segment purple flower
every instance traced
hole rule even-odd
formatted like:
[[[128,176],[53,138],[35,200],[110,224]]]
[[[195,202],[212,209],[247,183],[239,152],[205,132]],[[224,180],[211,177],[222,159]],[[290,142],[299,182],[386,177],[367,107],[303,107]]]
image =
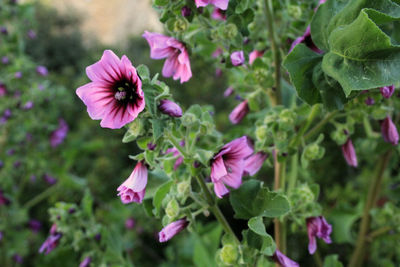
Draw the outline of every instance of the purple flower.
[[[57,183],[57,179],[55,177],[48,175],[50,174],[45,173],[43,176],[43,179],[47,184],[52,185],[56,184]]]
[[[21,164],[21,161],[17,160],[19,161],[15,161],[13,164],[14,168],[17,169],[21,166],[22,162]]]
[[[10,62],[8,57],[7,56],[3,56],[1,60],[2,62],[2,64],[6,65],[10,63],[8,62]]]
[[[389,116],[385,118],[381,125],[381,131],[384,141],[390,143],[394,145],[397,145],[399,140],[399,135],[397,129],[395,125]]]
[[[12,149],[8,149],[6,153],[6,154],[10,156],[14,154],[15,154],[15,149],[11,148]]]
[[[31,39],[35,39],[37,37],[36,32],[31,29],[31,31],[30,29],[27,33],[28,38]]]
[[[186,6],[182,7],[181,12],[181,13],[183,17],[187,17],[191,16],[192,12],[193,11],[189,8],[191,7]]]
[[[223,10],[226,10],[228,8],[229,0],[195,0],[195,3],[197,8],[202,7],[204,7],[210,4],[214,5],[214,6]]]
[[[159,242],[166,242],[172,238],[174,236],[180,232],[187,227],[188,223],[188,222],[185,218],[176,221],[169,224],[165,227],[159,232]]]
[[[323,216],[319,216],[317,217],[311,217],[306,219],[309,242],[308,247],[308,249],[310,254],[314,254],[317,248],[317,245],[316,238],[324,239],[325,243],[330,244],[331,240],[330,235],[332,231],[332,227],[326,220]]]
[[[147,144],[147,148],[152,151],[156,148],[157,145],[150,142]]]
[[[14,77],[18,79],[22,78],[22,73],[23,72],[19,71],[15,73],[14,76]]]
[[[179,151],[176,147],[174,147],[166,150],[165,154],[169,154],[172,153],[173,155],[173,157],[177,157],[177,158],[174,164],[174,170],[177,170],[179,166],[183,163],[184,158],[181,155]],[[179,143],[183,148],[185,145],[185,141],[183,140]]]
[[[142,36],[146,39],[150,47],[150,57],[153,59],[160,59],[167,58],[164,64],[163,68],[162,73],[164,77],[173,77],[174,80],[180,79],[181,83],[188,81],[192,76],[189,55],[187,49],[184,44],[180,42],[174,38],[163,35],[162,34],[145,31],[145,32]]]
[[[158,107],[161,112],[168,115],[172,117],[181,117],[182,115],[182,110],[179,105],[169,100],[165,99],[164,99],[160,101],[160,105]]]
[[[44,90],[44,86],[41,84],[39,84],[38,87],[39,90],[42,91]]]
[[[263,152],[259,152],[252,155],[245,159],[244,175],[248,175],[252,176],[258,172],[261,168],[265,160],[266,160],[268,156],[269,155]]]
[[[40,66],[42,65],[38,66],[37,65],[36,71],[39,75],[43,76],[47,76],[48,75],[48,71],[46,67],[44,66]]]
[[[62,235],[63,234],[55,232],[57,233],[51,234],[49,236],[42,245],[39,250],[39,253],[45,253],[45,255],[49,254],[50,252],[58,246],[59,240],[62,236]]]
[[[214,8],[213,13],[212,11],[211,18],[213,18],[215,20],[225,21],[227,17],[225,11],[219,8]]]
[[[40,231],[42,225],[40,221],[33,219],[31,219],[28,224],[30,229],[31,229],[32,232],[37,233]]]
[[[375,100],[371,97],[367,97],[367,99],[365,101],[366,105],[370,106],[375,104]]]
[[[4,235],[2,231],[0,231],[0,242],[3,238],[3,234]]]
[[[342,144],[342,152],[344,157],[346,161],[349,166],[357,167],[358,165],[356,153],[352,142],[350,138],[349,138],[343,146]]]
[[[10,109],[6,109],[3,114],[3,115],[0,119],[0,125],[6,123],[8,120],[12,115],[12,113]]]
[[[8,31],[6,27],[2,26],[0,28],[0,32],[4,35],[8,35]]]
[[[67,135],[69,128],[65,120],[63,119],[59,119],[59,121],[58,128],[54,131],[51,133],[50,140],[50,145],[54,148],[62,144]]]
[[[239,188],[242,182],[242,176],[244,171],[245,165],[245,159],[253,153],[253,149],[248,138],[245,135],[232,141],[223,146],[217,154],[212,158],[211,163],[211,180],[214,184],[214,190],[217,196],[221,198],[229,192],[228,188],[225,186],[227,185],[233,188]]]
[[[395,90],[395,89],[394,85],[389,86],[381,87],[380,90],[381,93],[384,98],[390,98],[393,94]]]
[[[244,56],[244,52],[242,51],[234,51],[230,56],[231,62],[233,66],[239,66],[244,64],[245,60]]]
[[[253,50],[249,55],[249,64],[252,65],[254,61],[258,58],[263,56],[264,55],[264,51]]]
[[[145,193],[148,177],[148,171],[146,166],[144,162],[139,161],[131,174],[128,179],[117,188],[118,194],[120,197],[123,204],[127,204],[133,202],[142,203]]]
[[[291,45],[289,52],[291,52],[297,44],[301,43],[305,43],[307,47],[308,47],[315,52],[321,54],[324,52],[318,48],[314,43],[312,40],[310,27],[309,25],[303,35],[297,38]]]
[[[110,50],[105,50],[100,61],[86,68],[86,73],[91,82],[77,89],[76,93],[86,106],[90,117],[94,120],[101,120],[101,127],[114,129],[118,129],[130,122],[136,119],[140,112],[142,112],[145,106],[144,94],[142,90],[142,82],[131,62],[125,55],[120,59]]]
[[[216,68],[215,72],[215,76],[218,78],[222,76],[223,72],[220,68]]]
[[[5,96],[7,93],[7,89],[5,85],[1,83],[0,84],[0,97]]]
[[[0,169],[3,168],[4,164],[4,163],[1,159],[0,161]]]
[[[247,114],[249,111],[248,101],[246,100],[242,102],[233,109],[229,116],[230,121],[234,124],[238,124]]]
[[[2,190],[0,188],[0,206],[7,205],[9,205],[11,203],[9,199],[5,197]]]
[[[91,257],[87,257],[80,263],[79,267],[86,267],[90,266],[92,260]]]
[[[125,224],[125,228],[129,230],[133,229],[136,223],[134,219],[132,218],[128,218],[127,220],[126,218]]]
[[[22,264],[23,262],[23,257],[18,254],[14,254],[12,258],[13,258],[14,262],[18,264]]]
[[[223,53],[223,49],[219,47],[213,52],[212,57],[215,58],[216,58],[222,55]]]
[[[34,105],[33,101],[30,101],[26,102],[22,108],[24,110],[28,110],[32,109]]]
[[[233,87],[228,87],[224,92],[224,97],[226,98],[230,96],[234,93],[234,91]]]
[[[299,267],[300,265],[296,262],[292,260],[286,256],[277,249],[276,250],[273,256],[274,261],[281,265],[281,267]]]

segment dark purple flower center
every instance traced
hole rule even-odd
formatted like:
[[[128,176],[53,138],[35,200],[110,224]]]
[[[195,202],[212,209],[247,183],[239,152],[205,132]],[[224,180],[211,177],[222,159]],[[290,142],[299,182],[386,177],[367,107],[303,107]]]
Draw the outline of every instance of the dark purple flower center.
[[[135,103],[137,98],[138,98],[137,91],[137,83],[133,84],[129,81],[125,79],[123,79],[119,81],[116,81],[113,87],[114,91],[115,91],[114,98],[120,103],[124,105],[126,105],[128,102]]]

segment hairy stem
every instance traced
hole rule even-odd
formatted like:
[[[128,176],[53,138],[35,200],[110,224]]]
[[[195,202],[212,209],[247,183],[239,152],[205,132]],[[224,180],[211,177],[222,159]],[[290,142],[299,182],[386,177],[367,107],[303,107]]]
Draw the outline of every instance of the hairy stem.
[[[384,174],[384,172],[388,164],[391,155],[391,151],[387,151],[384,155],[380,160],[376,167],[375,175],[370,185],[362,217],[355,249],[350,260],[349,267],[357,267],[361,266],[364,259],[366,240],[367,242],[367,234],[369,230],[370,224],[370,211],[374,206],[378,197]]]
[[[240,242],[233,231],[225,217],[219,208],[206,184],[201,176],[197,175],[198,176],[195,176],[197,181],[202,189],[202,190],[207,201],[210,206],[210,210],[212,211],[214,215],[222,226],[225,232],[234,238],[238,245]]]
[[[24,204],[23,207],[25,209],[29,209],[42,201],[48,197],[53,194],[58,190],[58,186],[57,185],[53,185],[36,196]]]
[[[382,227],[376,230],[371,232],[367,237],[367,241],[372,242],[374,238],[375,238],[388,232],[394,228],[390,226],[384,226],[386,227]]]
[[[278,105],[282,103],[281,86],[281,57],[279,49],[277,42],[275,29],[273,11],[272,4],[272,0],[266,0],[264,1],[264,5],[265,15],[267,20],[267,24],[271,46],[272,51],[274,59],[275,71],[275,105]]]
[[[304,136],[304,138],[305,140],[313,136],[320,131],[322,127],[330,121],[338,112],[339,111],[335,111],[327,113],[323,120],[321,121],[316,125],[307,133]]]
[[[285,187],[285,166],[286,166],[285,162],[279,163],[278,158],[278,153],[277,149],[274,153],[274,190],[276,191],[280,189]],[[274,221],[274,236],[276,244],[277,249],[281,251],[282,253],[286,253],[286,232],[285,223],[284,221],[280,222],[279,218],[275,218]]]
[[[313,121],[320,111],[320,106],[318,105],[314,105],[311,110],[306,121],[300,129],[293,140],[290,142],[289,146],[294,147],[296,147],[299,143],[304,134],[308,129]]]

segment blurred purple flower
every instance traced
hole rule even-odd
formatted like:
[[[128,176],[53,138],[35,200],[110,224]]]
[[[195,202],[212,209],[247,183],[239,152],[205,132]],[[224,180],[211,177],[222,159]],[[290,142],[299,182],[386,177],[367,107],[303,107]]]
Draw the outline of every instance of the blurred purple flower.
[[[233,87],[228,87],[224,92],[224,97],[226,98],[230,96],[234,93],[234,91]]]
[[[12,115],[12,113],[10,109],[6,109],[3,114],[3,115],[0,119],[0,125],[6,123],[8,120]]]
[[[248,114],[249,110],[248,101],[246,100],[242,102],[233,109],[229,116],[230,121],[234,124],[237,124]]]
[[[28,110],[32,109],[34,105],[33,101],[30,101],[26,102],[22,108],[24,110]]]
[[[319,216],[317,217],[310,217],[306,219],[307,228],[309,241],[308,248],[310,254],[314,254],[317,248],[317,245],[316,238],[324,239],[325,243],[329,244],[332,242],[330,236],[332,232],[332,227],[326,220],[323,216]]]
[[[11,202],[9,199],[5,197],[2,190],[0,188],[0,206],[7,205],[9,205]]]
[[[156,147],[156,144],[154,144],[150,142],[150,143],[147,144],[147,146],[148,150],[149,150],[153,151]]]
[[[134,219],[132,218],[128,218],[127,220],[126,218],[125,224],[125,228],[129,230],[133,229],[136,223]]]
[[[252,176],[258,172],[261,168],[265,160],[266,160],[268,156],[269,155],[263,152],[258,152],[246,158],[244,164],[245,164],[244,171],[244,175],[248,175]]]
[[[367,99],[365,101],[366,105],[370,106],[375,104],[375,100],[371,97],[367,97]]]
[[[218,68],[216,68],[215,72],[215,76],[218,78],[222,76],[223,72],[222,69]]]
[[[174,236],[186,228],[188,224],[188,222],[185,218],[176,221],[169,224],[165,227],[159,232],[159,242],[166,242],[172,238]]]
[[[48,71],[46,67],[44,66],[43,66],[40,65],[36,67],[36,71],[39,75],[43,76],[47,76],[48,75]]]
[[[321,54],[324,52],[318,48],[314,43],[312,40],[310,27],[309,25],[303,35],[297,38],[291,45],[289,52],[291,52],[297,44],[304,43],[305,43],[305,45],[315,52]]]
[[[23,262],[23,257],[18,254],[14,254],[12,258],[13,258],[14,262],[18,264],[22,264]]]
[[[35,39],[37,36],[35,31],[31,29],[31,31],[30,29],[27,33],[28,38],[31,39]]]
[[[342,144],[342,152],[345,159],[348,165],[355,167],[359,166],[358,165],[356,153],[352,142],[350,138],[349,138],[343,146]]]
[[[6,65],[10,63],[10,61],[8,57],[7,56],[3,56],[1,60],[2,62],[2,64]]]
[[[59,119],[59,124],[57,129],[51,133],[50,139],[50,143],[53,148],[54,148],[62,144],[67,135],[69,129],[67,124],[65,120],[63,119]]]
[[[186,6],[182,7],[181,12],[181,13],[183,17],[187,17],[191,16],[192,12],[193,11],[189,8],[191,7]]]
[[[87,257],[80,263],[79,267],[86,267],[90,266],[92,260],[91,257]]]
[[[223,49],[219,47],[212,53],[212,57],[215,58],[220,57],[223,53]]]
[[[15,149],[11,148],[12,149],[8,149],[6,153],[6,154],[10,156],[14,154],[15,154]]]
[[[399,141],[399,135],[397,129],[395,125],[389,116],[385,118],[381,125],[381,131],[384,141],[390,143],[394,145],[397,145]]]
[[[17,169],[21,166],[22,162],[18,160],[14,162],[13,165],[15,169]]]
[[[273,256],[274,261],[281,265],[281,267],[299,267],[300,265],[296,262],[292,260],[282,253],[277,249],[276,250]]]
[[[55,232],[57,233],[51,234],[49,236],[42,245],[39,250],[39,253],[43,253],[46,255],[48,254],[58,246],[59,240],[62,236],[62,235],[63,234]]]
[[[244,64],[245,60],[244,56],[244,52],[242,51],[234,51],[230,56],[231,62],[233,66],[239,66]]]
[[[395,90],[395,86],[393,85],[389,86],[385,86],[380,88],[380,91],[383,97],[386,98],[390,98],[393,94]]]
[[[33,219],[31,219],[28,224],[29,226],[29,227],[33,233],[38,233],[40,231],[42,224],[39,220]]]
[[[172,117],[181,117],[182,115],[182,110],[179,105],[178,105],[174,102],[166,99],[162,99],[164,100],[161,100],[159,105],[158,108],[161,112]]]
[[[0,242],[3,238],[3,233],[4,232],[0,231]]]
[[[249,64],[252,65],[254,61],[258,58],[263,56],[264,55],[264,51],[253,50],[249,55]]]
[[[50,174],[45,173],[43,176],[43,179],[47,184],[52,185],[56,184],[57,183],[57,179],[55,177],[48,175]]]
[[[14,77],[18,79],[22,78],[22,73],[23,72],[19,71],[15,73],[14,76]]]
[[[6,27],[2,26],[0,28],[0,32],[4,35],[8,35],[8,31]]]
[[[4,163],[1,159],[0,161],[0,169],[3,168],[4,164]]]
[[[215,20],[225,21],[227,17],[225,11],[219,8],[214,8],[213,13],[212,11],[211,18],[213,18]]]

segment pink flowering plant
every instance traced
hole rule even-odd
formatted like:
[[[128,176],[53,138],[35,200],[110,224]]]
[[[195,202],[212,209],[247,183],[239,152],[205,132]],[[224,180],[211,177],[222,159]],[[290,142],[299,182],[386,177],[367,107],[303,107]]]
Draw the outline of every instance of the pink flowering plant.
[[[282,1],[262,0],[154,0],[153,5],[165,27],[163,32],[144,31],[140,41],[149,48],[141,55],[122,48],[98,49],[75,86],[76,104],[80,109],[79,118],[85,121],[69,126],[65,118],[54,118],[49,129],[48,149],[61,149],[71,130],[75,147],[68,145],[60,160],[67,162],[59,172],[64,185],[74,184],[80,198],[69,199],[55,190],[28,201],[26,212],[34,212],[29,208],[50,194],[54,199],[49,210],[50,221],[37,251],[43,254],[38,262],[60,258],[64,250],[78,255],[80,266],[136,265],[217,266],[396,266],[400,264],[399,241],[400,187],[398,134],[400,100],[397,91],[400,86],[400,4],[398,0],[365,1],[361,0]],[[51,74],[43,65],[20,68],[16,65],[7,66],[5,83],[0,88],[0,100],[33,75],[42,80]],[[16,111],[12,107],[21,107],[20,113],[36,109],[39,103],[27,98],[23,103],[7,101],[2,112],[3,125],[9,125]],[[6,209],[19,201],[12,192],[13,184],[0,182],[0,211],[12,214]],[[96,159],[101,160],[92,167],[99,172],[78,172],[74,166],[75,161],[83,160],[82,168]],[[92,139],[105,139],[99,131],[108,132],[107,138],[123,138],[117,149],[109,140],[90,143]],[[106,171],[129,157],[127,167],[118,171]],[[45,180],[55,188],[53,175],[46,173]],[[6,230],[5,223],[0,218],[0,234]],[[88,135],[81,131],[88,125],[93,127]],[[8,259],[21,260],[10,251]],[[3,140],[13,140],[13,136],[4,135]],[[79,157],[80,151],[89,155]],[[114,152],[108,161],[106,155]]]

